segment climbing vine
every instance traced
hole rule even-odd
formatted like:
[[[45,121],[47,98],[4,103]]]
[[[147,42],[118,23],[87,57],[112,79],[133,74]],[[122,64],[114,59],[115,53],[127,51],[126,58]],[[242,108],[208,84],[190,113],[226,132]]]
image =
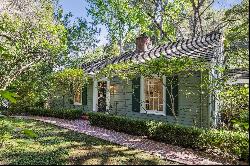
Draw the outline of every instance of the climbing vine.
[[[226,81],[225,77],[216,79],[212,79],[208,77],[210,71],[211,71],[212,67],[210,63],[205,61],[201,59],[192,59],[187,57],[166,59],[163,55],[162,57],[149,61],[144,62],[146,63],[124,62],[116,64],[110,64],[108,65],[97,73],[96,78],[106,77],[110,79],[116,76],[128,83],[128,80],[132,80],[138,76],[151,77],[156,75],[160,78],[167,76],[166,83],[163,82],[163,79],[161,79],[163,85],[167,91],[167,95],[168,94],[171,101],[170,107],[172,114],[175,118],[176,121],[178,121],[176,114],[177,110],[175,110],[175,97],[173,93],[174,86],[178,86],[174,80],[174,76],[182,75],[184,79],[194,75],[194,73],[201,72],[203,78],[201,83],[196,85],[200,89],[199,94],[206,94],[208,95],[216,90]],[[180,89],[186,95],[198,95],[190,90],[186,89]],[[215,65],[214,69],[218,72],[224,71],[222,69]],[[172,88],[166,88],[167,86]],[[211,86],[216,85],[218,86]]]

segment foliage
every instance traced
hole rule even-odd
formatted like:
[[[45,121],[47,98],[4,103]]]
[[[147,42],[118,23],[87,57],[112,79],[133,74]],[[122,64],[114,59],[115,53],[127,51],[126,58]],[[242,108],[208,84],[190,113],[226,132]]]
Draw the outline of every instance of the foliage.
[[[118,44],[120,48],[120,52],[124,52],[123,48],[124,44],[126,41],[130,41],[132,39],[130,38],[134,36],[134,31],[133,31],[136,26],[136,22],[135,21],[136,19],[141,20],[143,20],[143,18],[139,17],[138,10],[137,8],[133,8],[129,6],[129,2],[128,0],[122,1],[113,1],[93,0],[88,0],[90,7],[87,12],[92,16],[94,25],[101,24],[105,25],[108,30],[109,34],[109,38],[111,39],[111,43],[114,42],[118,42]],[[146,22],[145,19],[144,22]]]
[[[175,162],[167,161],[160,159],[156,156],[137,150],[132,149],[122,146],[116,145],[107,141],[65,129],[57,127],[56,126],[32,120],[12,118],[5,118],[1,121],[6,125],[13,126],[17,130],[7,130],[11,135],[12,137],[8,139],[8,144],[1,148],[0,152],[1,164],[8,165],[113,165],[111,164],[120,165],[139,165],[174,164],[178,164]],[[31,138],[24,135],[22,131],[26,131],[27,130],[33,130],[38,137]],[[0,132],[2,127],[0,124]]]
[[[11,107],[10,109],[4,112],[3,113],[7,115],[27,115],[40,116],[53,117],[65,119],[77,119],[81,117],[82,115],[82,110],[78,109],[48,109],[33,107]]]
[[[8,102],[15,103],[16,101],[16,97],[19,97],[17,94],[6,90],[2,91],[0,91],[0,101],[1,103],[4,99],[10,101]]]
[[[21,12],[22,8],[8,6],[7,0],[3,2],[3,10],[0,16],[0,56],[1,54],[0,73],[1,78],[0,81],[0,89],[4,90],[23,73],[33,66],[40,62],[50,61],[57,57],[58,54],[66,50],[66,31],[63,25],[55,22],[53,12],[53,5],[47,0],[42,0],[35,3],[41,5],[41,8],[37,8],[39,5],[36,6],[34,1],[28,2],[25,10]],[[21,5],[19,2],[12,5]],[[30,10],[34,13],[29,15]]]
[[[226,11],[225,16],[223,19],[222,26],[225,26],[225,39],[224,43],[225,49],[226,64],[228,68],[242,68],[248,70],[249,66],[249,50],[248,46],[249,40],[249,1],[247,0],[242,0],[241,3],[234,6],[230,9]]]
[[[55,87],[57,87],[63,94],[63,91],[65,91],[67,92],[71,90],[69,88],[73,87],[73,91],[75,91],[83,86],[84,82],[85,84],[87,80],[87,77],[84,77],[84,74],[82,69],[74,69],[68,68],[70,69],[65,69],[61,71],[59,71],[53,74],[52,79]]]
[[[0,148],[5,145],[3,144],[11,138],[11,135],[9,131],[13,129],[12,128],[9,124],[4,123],[2,119],[4,117],[0,117]]]
[[[219,98],[220,98],[222,102],[221,107],[222,121],[227,129],[243,130],[248,131],[249,127],[249,89],[248,85],[243,86],[237,85],[227,85],[220,94]]]
[[[19,96],[17,99],[16,103],[12,103],[10,104],[18,106],[22,107],[31,106],[43,107],[45,104],[49,97],[50,92],[51,88],[51,81],[50,76],[53,71],[52,67],[53,65],[49,63],[43,62],[45,63],[40,63],[34,66],[30,69],[24,73],[15,81],[11,84],[8,89],[9,89],[16,92]]]
[[[195,0],[181,1],[177,0],[173,1],[143,1],[139,0],[125,1],[115,1],[89,0],[90,6],[88,11],[94,20],[95,24],[104,24],[109,30],[109,36],[112,42],[120,41],[120,45],[125,45],[135,39],[136,35],[144,33],[151,37],[154,45],[156,46],[163,42],[170,41],[174,41],[180,37],[192,37],[213,31],[221,31],[225,37],[224,43],[225,49],[224,51],[225,59],[222,66],[215,66],[216,73],[222,77],[218,78],[209,78],[207,75],[202,81],[204,82],[200,86],[202,90],[198,93],[202,93],[204,98],[211,94],[216,94],[214,92],[223,90],[226,84],[228,77],[224,75],[228,68],[235,67],[239,67],[248,68],[249,64],[248,47],[248,23],[249,25],[248,14],[249,2],[245,0],[229,9],[225,10],[224,9],[214,10],[212,7],[215,1],[193,1]],[[144,63],[143,65],[130,63],[111,64],[97,74],[100,77],[106,76],[110,78],[114,76],[118,76],[123,79],[127,79],[137,76],[135,75],[151,76],[155,74],[159,76],[179,74],[181,72],[190,75],[194,71],[206,71],[211,72],[210,67],[204,63],[203,64],[188,60],[176,59],[171,60],[157,60]],[[218,101],[218,96],[214,96]],[[247,126],[246,122],[243,126]],[[235,122],[238,120],[232,120]],[[174,112],[172,107],[173,115]]]
[[[233,154],[240,158],[247,159],[248,157],[249,143],[248,145],[249,138],[247,134],[242,132],[236,132],[220,130],[209,130],[183,126],[179,125],[169,124],[164,122],[160,122],[134,119],[117,116],[109,115],[98,113],[88,112],[90,123],[93,125],[127,133],[137,135],[145,135],[154,140],[163,142],[184,147],[206,149],[218,149],[225,153]]]
[[[109,78],[113,76],[118,76],[122,78],[126,78],[127,77],[132,78],[138,75],[139,74],[145,76],[147,76],[158,75],[159,77],[164,75],[167,76],[171,76],[187,71],[198,71],[202,70],[203,71],[209,69],[209,65],[205,63],[204,64],[202,60],[195,60],[187,57],[179,58],[174,58],[168,59],[163,56],[159,58],[155,59],[138,64],[135,62],[127,62],[116,64],[111,64],[109,65],[105,68],[101,69],[99,73],[97,73],[97,77],[105,76]]]
[[[168,41],[174,41],[179,38],[201,35],[216,30],[217,25],[219,25],[224,12],[222,11],[215,11],[212,7],[215,1],[205,0],[201,1],[187,0],[164,1],[158,0],[153,1],[149,0],[144,1],[138,0],[117,0],[113,1],[109,0],[108,1],[98,0],[88,0],[89,4],[88,12],[94,21],[94,25],[99,24],[105,25],[108,30],[108,37],[111,43],[117,41],[121,49],[121,53],[126,44],[130,44],[135,38],[139,34],[145,33],[152,38],[153,44],[157,44]]]
[[[81,89],[86,82],[88,77],[84,77],[82,69],[65,69],[57,72],[53,72],[50,67],[50,66],[45,64],[37,65],[37,66],[25,73],[16,81],[10,87],[10,89],[17,91],[19,96],[16,103],[12,103],[14,106],[22,108],[25,107],[44,107],[49,108],[51,101],[54,97],[61,96],[66,96],[67,94],[70,98],[72,101],[74,96],[77,90]],[[61,106],[64,107],[64,104]]]
[[[17,100],[16,105],[25,106],[34,106],[43,107],[51,98],[54,87],[52,87],[53,80],[50,78],[55,74],[55,70],[63,68],[66,66],[70,67],[74,66],[78,68],[82,61],[78,59],[79,52],[84,53],[95,46],[97,41],[96,42],[95,36],[97,32],[96,28],[90,26],[82,17],[72,23],[68,20],[73,16],[69,13],[63,16],[63,11],[54,0],[40,0],[36,2],[33,0],[28,0],[23,3],[17,2],[8,6],[10,2],[4,0],[0,19],[1,23],[0,28],[0,39],[4,39],[0,42],[1,65],[0,70],[0,77],[5,90],[6,86],[9,92],[14,92],[20,96]],[[33,4],[41,5],[43,7],[39,8]],[[31,10],[34,14],[30,15]]]
[[[242,159],[248,160],[249,154],[249,138],[248,133],[245,132],[235,131],[219,130],[213,129],[212,130],[208,130],[202,133],[202,135],[200,135],[199,142],[199,146],[203,147],[201,148],[211,149],[215,149],[213,148],[219,149],[223,152],[226,153],[233,154],[237,156]]]
[[[198,94],[194,95],[199,95],[202,93],[206,92],[206,96],[207,95],[211,94],[207,92],[211,92],[220,88],[219,84],[224,84],[225,80],[218,79],[214,81],[209,80],[207,76],[212,66],[205,62],[201,59],[192,59],[188,57],[178,58],[173,57],[173,58],[168,59],[163,56],[143,63],[130,62],[126,62],[117,64],[110,64],[106,67],[102,69],[96,74],[96,79],[101,78],[105,76],[110,79],[115,76],[125,80],[131,80],[139,75],[146,77],[151,77],[154,75],[158,76],[159,78],[163,78],[164,75],[168,77],[165,84],[162,79],[162,83],[164,87],[170,86],[170,89],[166,88],[166,89],[171,100],[169,107],[174,115],[176,121],[178,121],[178,117],[176,115],[177,109],[176,111],[174,105],[175,101],[175,97],[173,89],[180,84],[175,81],[174,77],[179,75],[184,79],[188,76],[192,76],[196,72],[204,73],[203,80],[201,84],[196,85],[198,89],[201,89]],[[189,91],[191,90],[186,90],[182,93],[188,94],[193,93]],[[211,86],[212,83],[215,86]]]
[[[130,120],[130,119],[126,117],[116,116],[106,115],[101,113],[97,113],[89,112],[87,113],[86,113],[89,117],[90,123],[97,126],[120,132],[124,132],[129,134],[138,135],[146,135],[148,130],[148,126],[146,125],[145,121],[137,119],[135,120]],[[109,125],[106,124],[109,123]]]
[[[55,15],[57,20],[62,23],[65,27],[67,31],[67,50],[66,55],[67,53],[67,58],[64,59],[64,65],[68,67],[79,67],[83,61],[79,60],[80,58],[84,59],[85,58],[85,54],[95,48],[98,41],[95,36],[99,34],[97,27],[91,26],[89,24],[84,18],[78,18],[74,21],[72,22],[69,20],[73,17],[72,13],[68,13],[64,15],[63,14],[63,9],[59,6],[57,11]]]
[[[88,77],[84,75],[83,70],[81,69],[74,69],[68,68],[70,69],[65,69],[61,71],[55,72],[51,77],[51,93],[54,95],[60,95],[64,97],[65,95],[69,95],[72,99],[72,101],[76,92],[82,89],[83,85],[87,83]]]

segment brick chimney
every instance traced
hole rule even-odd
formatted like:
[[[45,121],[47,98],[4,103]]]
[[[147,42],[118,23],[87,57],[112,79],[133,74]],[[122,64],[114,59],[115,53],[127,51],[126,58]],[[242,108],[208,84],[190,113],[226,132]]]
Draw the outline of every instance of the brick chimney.
[[[140,36],[136,38],[136,51],[139,52],[143,52],[148,50],[148,47],[150,43],[150,38],[148,37],[144,34],[140,35]]]

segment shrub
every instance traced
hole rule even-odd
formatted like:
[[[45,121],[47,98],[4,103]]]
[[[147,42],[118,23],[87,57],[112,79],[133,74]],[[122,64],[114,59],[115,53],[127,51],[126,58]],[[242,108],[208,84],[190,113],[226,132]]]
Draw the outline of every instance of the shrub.
[[[144,120],[134,119],[132,120],[126,117],[117,116],[104,114],[102,113],[98,113],[88,112],[87,115],[89,115],[89,119],[91,124],[101,127],[108,128],[106,129],[114,130],[119,132],[123,132],[134,135],[146,135],[146,134],[148,130],[147,125]]]
[[[207,130],[207,131],[202,133],[199,137],[199,146],[204,148],[207,149],[219,149],[223,152],[236,155],[237,156],[242,159],[248,159],[249,153],[249,138],[248,133],[231,131],[221,130],[212,129],[211,130]]]
[[[86,114],[88,114],[91,125],[102,127],[120,132],[124,132],[129,134],[138,135],[143,135],[147,136],[151,139],[162,142],[179,146],[183,147],[187,147],[195,149],[214,149],[230,154],[232,154],[242,159],[248,159],[249,153],[249,139],[248,134],[240,132],[229,131],[223,130],[207,130],[199,128],[189,127],[178,125],[170,124],[163,122],[151,121],[145,120],[133,119],[126,117],[117,116],[90,112]]]
[[[25,108],[11,108],[5,111],[4,112],[5,115],[25,115],[42,116],[46,116],[59,118],[68,119],[75,119],[80,118],[82,114],[82,110],[76,109],[47,109],[41,108],[27,107]]]
[[[237,131],[241,130],[244,131],[248,131],[249,125],[249,87],[246,83],[244,86],[240,85],[231,85],[225,86],[223,90],[219,93],[220,100],[222,101],[220,106],[221,108],[221,112],[222,120],[221,127]]]
[[[152,139],[170,144],[176,145],[178,146],[194,148],[198,148],[197,144],[199,136],[200,135],[202,134],[202,130],[198,128],[193,128],[179,125],[169,124],[162,122],[158,122],[152,121],[150,124],[148,136]]]

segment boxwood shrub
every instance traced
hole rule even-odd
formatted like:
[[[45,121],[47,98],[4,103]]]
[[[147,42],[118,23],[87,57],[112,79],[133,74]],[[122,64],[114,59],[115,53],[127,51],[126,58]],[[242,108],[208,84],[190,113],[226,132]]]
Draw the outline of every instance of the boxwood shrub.
[[[147,124],[145,121],[136,119],[130,120],[130,119],[126,117],[116,116],[107,115],[102,113],[97,113],[89,112],[86,114],[90,117],[89,118],[90,123],[96,126],[102,127],[107,129],[114,130],[119,132],[123,132],[134,135],[146,135],[147,131],[148,131]]]
[[[81,117],[83,111],[78,109],[48,109],[40,108],[28,107],[24,108],[16,107],[15,108],[11,108],[7,110],[4,111],[3,114],[8,115],[27,115],[40,116],[44,116],[60,118],[67,119],[77,119]]]
[[[211,130],[192,127],[188,127],[184,126],[171,124],[163,122],[135,119],[124,117],[104,114],[102,113],[98,113],[88,112],[89,120],[91,125],[93,125],[113,130],[120,132],[124,132],[129,134],[138,135],[142,135],[146,136],[151,139],[162,142],[179,146],[187,148],[200,149],[214,149],[236,156],[241,159],[247,160],[249,155],[249,138],[248,133],[237,132],[221,130],[211,129]]]

